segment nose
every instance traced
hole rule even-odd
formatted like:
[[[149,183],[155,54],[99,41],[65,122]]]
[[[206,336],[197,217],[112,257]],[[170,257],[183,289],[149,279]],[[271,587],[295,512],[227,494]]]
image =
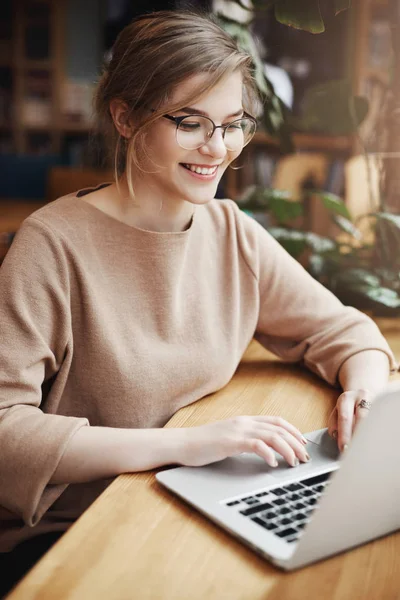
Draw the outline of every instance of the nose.
[[[222,129],[215,129],[214,133],[210,139],[202,146],[199,148],[199,152],[221,159],[225,157],[227,153],[227,149],[224,142]]]

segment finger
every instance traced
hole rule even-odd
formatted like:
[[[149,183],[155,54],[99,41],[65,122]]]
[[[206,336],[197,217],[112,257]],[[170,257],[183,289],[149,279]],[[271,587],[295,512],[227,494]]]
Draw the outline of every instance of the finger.
[[[278,462],[275,454],[273,450],[261,440],[257,438],[249,439],[244,442],[246,447],[245,452],[253,452],[259,456],[266,461],[269,466],[274,467],[278,467]]]
[[[368,417],[369,413],[369,409],[361,406],[359,400],[356,404],[354,420],[353,421],[353,428],[352,433],[353,433],[356,426],[363,420]]]
[[[294,467],[299,465],[299,460],[296,455],[293,449],[290,445],[282,436],[275,432],[269,432],[267,431],[263,433],[262,441],[270,447],[281,455],[287,462],[290,466]]]
[[[303,462],[307,462],[310,458],[307,452],[303,443],[298,440],[294,435],[282,427],[279,427],[270,425],[266,425],[263,429],[259,429],[257,432],[259,436],[263,439],[262,437],[267,431],[268,435],[273,434],[277,434],[280,436],[290,445],[298,459]]]
[[[267,424],[271,424],[285,429],[295,437],[303,444],[307,444],[307,440],[303,436],[300,430],[284,419],[277,416],[276,417],[257,415],[253,417],[255,421],[260,421]]]
[[[338,438],[338,415],[336,407],[335,407],[332,412],[328,420],[328,433],[333,439],[337,440]]]
[[[346,450],[351,438],[354,418],[354,400],[352,396],[345,393],[340,396],[337,404],[338,420],[338,444],[340,451]]]

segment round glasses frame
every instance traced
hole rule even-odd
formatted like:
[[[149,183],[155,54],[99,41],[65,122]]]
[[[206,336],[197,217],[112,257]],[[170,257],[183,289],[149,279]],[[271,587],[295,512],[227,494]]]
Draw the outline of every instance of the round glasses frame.
[[[162,117],[176,123],[176,139],[178,136],[178,131],[181,124],[185,119],[195,118],[196,117],[208,120],[212,125],[212,131],[205,141],[194,147],[186,148],[177,142],[182,148],[193,150],[199,148],[208,143],[214,134],[216,129],[222,129],[222,137],[226,147],[229,151],[230,148],[226,145],[225,138],[226,130],[233,125],[244,120],[247,120],[253,123],[254,127],[252,134],[246,142],[241,146],[244,147],[250,142],[254,135],[257,127],[257,122],[255,118],[245,112],[244,116],[224,125],[216,125],[212,119],[204,115],[196,114],[187,115],[176,117],[166,114]]]

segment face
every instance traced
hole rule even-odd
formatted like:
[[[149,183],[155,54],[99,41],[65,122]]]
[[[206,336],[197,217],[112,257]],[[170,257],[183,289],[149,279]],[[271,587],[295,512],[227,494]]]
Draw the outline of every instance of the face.
[[[207,203],[214,198],[218,184],[227,166],[236,159],[240,151],[234,152],[226,149],[222,135],[223,130],[217,128],[208,143],[195,150],[187,150],[180,147],[176,140],[176,123],[167,119],[161,118],[150,127],[146,137],[147,152],[155,163],[146,165],[146,170],[153,172],[141,174],[141,181],[145,179],[152,190],[169,203],[180,203],[184,201],[198,205]],[[211,118],[216,125],[223,125],[241,117],[243,113],[242,100],[242,76],[240,72],[235,72],[222,80],[206,94],[188,108]],[[202,74],[193,77],[182,83],[175,91],[172,100],[179,102],[189,95],[205,79],[206,75]],[[193,171],[196,167],[209,168],[208,174],[199,174]],[[189,114],[184,111],[178,111],[171,116],[177,117]]]

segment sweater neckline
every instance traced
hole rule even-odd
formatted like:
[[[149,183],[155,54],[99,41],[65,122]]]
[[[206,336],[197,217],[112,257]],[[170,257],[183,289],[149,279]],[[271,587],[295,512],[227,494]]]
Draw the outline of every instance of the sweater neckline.
[[[173,232],[161,232],[149,230],[130,225],[119,220],[90,203],[83,200],[83,196],[82,192],[90,188],[85,188],[77,191],[73,198],[87,213],[90,213],[106,223],[111,224],[132,233],[134,232],[136,236],[140,236],[157,241],[166,241],[172,239],[186,239],[194,227],[195,222],[196,208],[194,212],[189,227],[183,231]],[[107,187],[111,183],[103,183],[98,186],[89,189],[91,191],[95,191],[104,187]]]

